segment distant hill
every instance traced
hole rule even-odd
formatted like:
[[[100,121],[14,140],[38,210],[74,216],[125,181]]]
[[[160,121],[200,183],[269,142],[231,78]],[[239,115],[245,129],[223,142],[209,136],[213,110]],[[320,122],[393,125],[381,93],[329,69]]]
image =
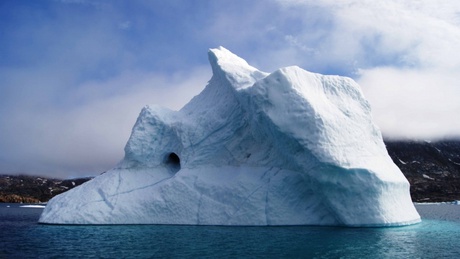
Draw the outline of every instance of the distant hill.
[[[434,202],[460,200],[460,140],[450,140],[434,142],[422,141],[398,141],[386,140],[385,142],[387,149],[395,164],[399,167],[411,184],[411,194],[413,201],[422,202]],[[60,193],[65,192],[93,178],[84,178],[64,180],[52,179],[42,177],[19,175],[21,176],[0,175],[0,202],[15,202],[32,203],[45,202]]]
[[[399,167],[411,184],[411,194],[413,201],[426,202],[432,202],[460,200],[460,140],[449,140],[433,142],[423,141],[390,141],[385,141],[387,149],[395,164]]]
[[[75,187],[87,181],[93,178],[84,178],[64,180],[44,178],[44,177],[20,175],[19,176],[5,175],[0,175],[0,202],[21,203],[33,203],[46,202],[53,197],[59,194]]]

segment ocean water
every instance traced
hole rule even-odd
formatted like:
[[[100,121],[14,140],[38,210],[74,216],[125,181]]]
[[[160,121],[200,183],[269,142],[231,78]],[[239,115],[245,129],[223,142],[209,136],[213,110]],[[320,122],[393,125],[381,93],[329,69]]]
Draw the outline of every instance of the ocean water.
[[[19,204],[0,204],[0,258],[85,258],[89,257],[100,258],[220,258],[371,258],[460,258],[460,205],[440,204],[416,205],[423,219],[422,223],[404,227],[380,228],[313,227],[309,226],[281,227],[235,227],[201,226],[135,225],[100,226],[68,226],[42,225],[37,222],[42,209],[19,207]]]

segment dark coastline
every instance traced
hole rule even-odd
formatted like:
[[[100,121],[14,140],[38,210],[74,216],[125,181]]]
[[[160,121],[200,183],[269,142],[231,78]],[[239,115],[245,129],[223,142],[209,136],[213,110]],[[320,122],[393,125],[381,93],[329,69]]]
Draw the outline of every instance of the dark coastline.
[[[422,141],[398,141],[386,140],[385,143],[389,154],[393,161],[401,170],[411,184],[410,191],[413,202],[446,202],[460,200],[460,140]]]
[[[92,179],[90,177],[74,179],[65,179],[67,180],[48,178],[39,176],[19,175],[0,175],[0,202],[5,203],[39,203],[46,202],[55,196],[71,189],[83,183]]]

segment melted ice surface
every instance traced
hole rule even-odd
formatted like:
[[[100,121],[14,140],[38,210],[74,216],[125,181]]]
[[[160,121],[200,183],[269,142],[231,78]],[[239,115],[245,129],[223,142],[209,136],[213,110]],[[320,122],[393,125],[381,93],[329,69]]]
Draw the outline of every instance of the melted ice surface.
[[[64,224],[185,224],[208,225],[328,225],[373,226],[403,225],[419,222],[420,218],[410,199],[408,182],[388,155],[379,130],[372,122],[370,107],[356,83],[348,78],[310,73],[298,67],[286,67],[269,74],[258,70],[223,47],[209,50],[209,58],[214,75],[204,90],[178,112],[154,106],[147,106],[141,112],[125,149],[125,157],[116,168],[82,185],[52,199],[46,207],[40,219],[41,223]]]

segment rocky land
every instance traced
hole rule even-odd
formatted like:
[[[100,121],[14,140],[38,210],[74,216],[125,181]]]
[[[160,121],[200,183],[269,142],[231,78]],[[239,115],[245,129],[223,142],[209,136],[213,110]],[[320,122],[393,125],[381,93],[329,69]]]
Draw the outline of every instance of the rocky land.
[[[399,167],[411,184],[411,192],[412,200],[418,202],[438,202],[460,200],[460,140],[448,140],[432,142],[428,141],[400,141],[386,140],[385,142],[388,151],[395,164]],[[23,175],[16,176],[10,175],[0,175],[0,202],[21,203],[33,203],[46,202],[54,196],[66,191],[92,179],[91,177],[65,180]]]
[[[411,184],[411,195],[413,201],[422,202],[436,202],[460,200],[460,140],[448,140],[432,142],[428,141],[391,141],[387,140],[385,143],[388,151],[395,164],[399,167]]]
[[[55,196],[79,185],[87,181],[93,178],[84,178],[63,180],[61,179],[52,179],[43,177],[23,175],[0,175],[0,202],[15,203],[37,203],[46,202]]]

